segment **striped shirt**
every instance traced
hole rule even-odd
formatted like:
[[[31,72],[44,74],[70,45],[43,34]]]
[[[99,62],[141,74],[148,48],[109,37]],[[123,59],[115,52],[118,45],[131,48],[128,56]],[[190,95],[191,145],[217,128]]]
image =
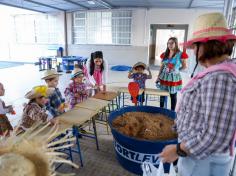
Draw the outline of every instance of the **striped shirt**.
[[[212,154],[220,153],[224,153],[228,151],[230,146],[230,141],[232,140],[236,126],[236,78],[230,73],[223,71],[219,71],[215,72],[209,73],[204,77],[196,81],[193,86],[185,90],[182,96],[182,100],[180,106],[180,108],[177,114],[176,124],[179,140],[185,142],[186,147],[189,151],[191,156],[198,159],[203,159]]]

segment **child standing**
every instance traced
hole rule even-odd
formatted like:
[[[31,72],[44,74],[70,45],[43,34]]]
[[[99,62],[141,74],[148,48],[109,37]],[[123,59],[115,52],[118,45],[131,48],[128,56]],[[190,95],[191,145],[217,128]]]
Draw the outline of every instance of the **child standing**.
[[[47,97],[53,94],[53,93],[55,89],[53,88],[49,88],[46,86],[37,86],[35,87],[25,95],[25,98],[30,100],[29,101],[28,104],[26,104],[23,110],[23,113],[22,118],[19,125],[18,130],[24,131],[31,127],[34,123],[39,122],[54,121],[50,119],[54,118],[53,117],[50,113],[46,112],[46,108],[45,106],[48,100]]]
[[[134,81],[135,82],[139,84],[139,88],[141,89],[145,89],[145,83],[147,79],[152,79],[152,75],[150,70],[149,67],[145,66],[147,65],[141,62],[139,62],[135,64],[130,72],[129,71],[128,77],[129,79],[133,79]],[[141,104],[142,103],[144,102],[144,97],[145,93],[144,91],[142,94],[137,97],[137,100],[142,100]],[[148,75],[145,73],[144,72],[146,68],[149,73]]]
[[[47,104],[46,105],[46,109],[51,113],[53,117],[60,115],[65,112],[65,100],[62,96],[61,92],[60,92],[59,88],[57,88],[60,74],[59,74],[54,70],[48,70],[44,72],[44,76],[41,79],[45,80],[46,83],[49,88],[51,88],[55,89],[55,90],[52,95],[51,94],[48,98],[49,100]]]
[[[88,95],[86,88],[86,84],[83,82],[84,76],[84,74],[82,70],[78,68],[76,68],[72,73],[71,79],[72,81],[65,90],[64,93],[66,97],[69,100],[70,108],[73,108],[76,104],[81,102],[86,99],[87,99]]]
[[[10,105],[8,106],[5,105],[4,101],[0,99],[0,136],[3,135],[8,132],[13,130],[13,128],[10,123],[6,115],[7,113],[11,113],[13,114],[16,112],[12,109],[14,108]],[[0,83],[0,96],[4,96],[5,92],[5,91],[4,87],[2,83]]]
[[[91,53],[91,59],[87,61],[87,66],[84,71],[86,76],[87,77],[89,82],[92,86],[97,88],[99,90],[106,91],[106,87],[108,70],[107,71],[108,67],[107,61],[103,58],[103,54],[102,51],[97,51],[93,53]]]

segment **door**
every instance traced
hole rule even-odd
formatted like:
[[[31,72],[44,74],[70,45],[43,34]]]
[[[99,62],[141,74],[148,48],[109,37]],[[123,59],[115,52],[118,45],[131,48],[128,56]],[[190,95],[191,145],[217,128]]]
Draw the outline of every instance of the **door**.
[[[160,55],[165,51],[167,46],[167,42],[170,37],[175,37],[177,38],[179,43],[182,43],[186,41],[187,39],[188,25],[184,25],[162,24],[157,24],[155,25],[151,25],[151,41],[149,49],[149,55],[150,63],[151,65],[160,66],[161,62]],[[183,46],[179,45],[180,50],[183,51]]]

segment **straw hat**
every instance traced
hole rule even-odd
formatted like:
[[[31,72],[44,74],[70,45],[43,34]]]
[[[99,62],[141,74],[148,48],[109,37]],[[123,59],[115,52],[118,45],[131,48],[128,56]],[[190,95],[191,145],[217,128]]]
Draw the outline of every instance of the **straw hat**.
[[[49,128],[50,123],[45,125],[36,122],[32,127],[28,129],[21,135],[17,135],[16,128],[10,136],[5,136],[1,137],[0,142],[0,176],[38,176],[40,175],[45,176],[50,176],[57,175],[54,167],[56,163],[65,163],[77,168],[79,167],[73,163],[69,160],[63,158],[63,153],[59,152],[57,149],[59,145],[61,149],[67,149],[74,144],[68,145],[68,141],[74,141],[74,139],[70,137],[66,136],[57,140],[53,142],[53,139],[58,136],[58,126],[54,125]],[[51,129],[47,130],[44,129]],[[42,133],[40,132],[45,131]]]
[[[40,78],[44,80],[54,78],[58,76],[63,75],[58,73],[54,70],[46,70],[47,71],[44,71],[43,76],[44,77]]]
[[[71,79],[72,79],[80,75],[84,75],[84,72],[79,68],[75,68],[72,73],[71,75]]]
[[[145,63],[141,62],[138,62],[132,67],[135,68],[139,66],[143,66],[145,70],[146,68],[147,67]]]
[[[228,40],[236,40],[236,36],[231,33],[233,32],[229,29],[228,28],[226,20],[222,13],[207,13],[209,14],[204,14],[198,17],[195,22],[193,31],[192,38],[184,44],[187,47],[191,47],[194,43],[199,42],[206,42],[210,40],[216,40],[224,42]]]
[[[25,98],[30,99],[30,100],[36,98],[38,98],[42,96],[47,97],[51,95],[54,91],[56,89],[52,88],[48,88],[47,86],[41,85],[42,86],[37,86],[32,89],[32,90],[27,93],[26,92]]]

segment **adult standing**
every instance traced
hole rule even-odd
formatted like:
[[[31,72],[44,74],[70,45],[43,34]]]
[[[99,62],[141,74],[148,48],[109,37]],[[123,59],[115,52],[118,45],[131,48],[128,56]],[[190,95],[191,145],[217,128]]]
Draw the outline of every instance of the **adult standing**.
[[[100,91],[106,91],[107,78],[108,72],[108,65],[107,61],[103,58],[103,54],[102,51],[97,51],[93,53],[91,53],[91,57],[88,61],[86,65],[86,70],[84,71],[87,78],[88,78],[89,84],[90,84],[94,87],[95,87]]]
[[[170,93],[171,103],[171,110],[175,110],[175,108],[177,101],[177,93],[182,87],[182,79],[179,71],[186,68],[186,60],[188,56],[185,52],[181,52],[178,46],[178,41],[176,37],[172,37],[168,39],[166,51],[160,55],[162,62],[159,74],[158,74],[156,82],[157,83],[157,87]],[[165,97],[161,96],[160,99],[160,107],[164,107],[164,101]]]
[[[193,37],[185,46],[193,48],[195,53],[197,62],[204,66],[205,70],[196,75],[182,90],[182,96],[177,113],[177,118],[175,122],[178,135],[178,145],[169,145],[164,148],[161,154],[164,162],[172,162],[179,157],[178,165],[179,175],[184,176],[225,176],[229,175],[231,164],[233,157],[231,157],[235,142],[236,120],[236,65],[230,57],[231,56],[236,38],[228,28],[223,14],[219,13],[209,13],[198,17],[194,25]]]

